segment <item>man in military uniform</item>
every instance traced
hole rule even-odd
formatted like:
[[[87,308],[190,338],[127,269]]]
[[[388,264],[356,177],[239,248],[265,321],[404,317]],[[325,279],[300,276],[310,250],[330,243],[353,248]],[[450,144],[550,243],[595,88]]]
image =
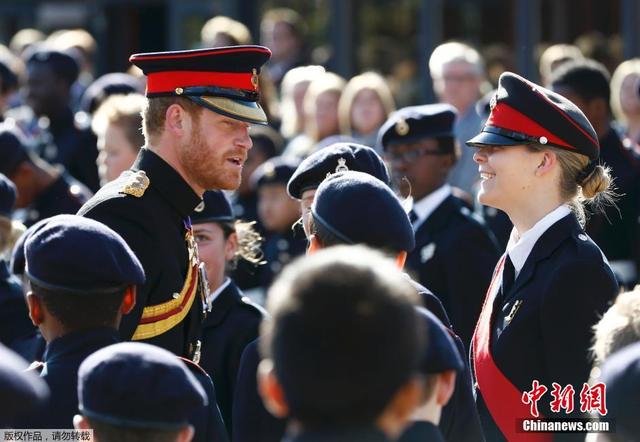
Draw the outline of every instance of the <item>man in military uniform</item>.
[[[468,350],[472,334],[480,312],[486,289],[499,256],[497,245],[493,236],[481,220],[475,218],[462,200],[454,195],[452,187],[446,183],[448,174],[457,160],[459,148],[454,137],[455,110],[451,105],[437,104],[403,108],[392,114],[379,131],[378,140],[392,166],[392,175],[396,182],[408,180],[414,202],[409,214],[415,232],[416,248],[407,256],[407,268],[415,273],[420,283],[432,290],[442,301],[456,332],[461,338]]]
[[[198,288],[204,281],[198,274],[199,262],[189,217],[206,189],[236,189],[240,182],[242,166],[251,147],[248,131],[250,123],[266,124],[266,117],[258,102],[258,76],[260,68],[269,58],[271,52],[267,48],[255,46],[235,47],[133,55],[130,60],[147,75],[148,106],[143,113],[143,130],[146,142],[131,170],[104,187],[78,213],[99,220],[117,231],[131,247],[142,263],[147,277],[146,283],[139,285],[136,307],[123,321],[120,330],[123,339],[144,340],[165,348],[179,355],[198,358],[200,325],[204,310],[205,291]]]
[[[13,181],[17,189],[16,210],[14,217],[22,222],[28,227],[43,219],[56,215],[65,213],[70,214],[75,213],[93,194],[81,183],[68,174],[64,168],[52,166],[28,150],[21,138],[6,122],[0,125],[0,171]]]
[[[98,154],[96,137],[91,130],[88,119],[76,119],[71,106],[71,87],[78,78],[79,70],[77,61],[67,53],[43,47],[34,46],[25,56],[27,72],[26,95],[27,105],[7,113],[7,117],[14,119],[27,136],[36,154],[51,164],[59,164],[65,167],[73,177],[85,184],[92,192],[100,188],[96,160]]]

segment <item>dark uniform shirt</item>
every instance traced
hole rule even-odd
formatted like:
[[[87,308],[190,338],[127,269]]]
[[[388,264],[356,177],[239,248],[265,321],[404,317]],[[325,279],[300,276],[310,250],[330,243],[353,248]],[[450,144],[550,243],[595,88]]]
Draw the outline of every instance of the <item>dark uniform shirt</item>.
[[[305,253],[307,246],[307,239],[301,230],[296,227],[287,229],[284,233],[275,233],[267,237],[263,247],[265,264],[259,267],[259,272],[260,286],[267,290],[275,278],[286,265],[296,257]]]
[[[592,328],[617,294],[618,288],[615,278],[597,246],[584,233],[573,214],[569,214],[555,223],[538,239],[517,277],[506,293],[499,292],[494,298],[491,330],[490,353],[497,367],[510,383],[521,392],[531,391],[533,379],[551,390],[554,381],[562,386],[572,385],[577,395],[589,376],[591,365],[589,350],[593,334]],[[498,391],[483,391],[481,386],[476,389],[478,409],[486,441],[501,441],[505,439],[492,417],[484,399],[484,395],[493,395],[499,400],[505,397]],[[542,416],[550,416],[550,392],[537,403]],[[576,403],[573,416],[563,414],[557,417],[577,417],[580,408]],[[564,437],[575,441],[579,434],[567,435],[556,435],[556,439]]]
[[[230,434],[232,426],[232,403],[242,352],[249,343],[257,338],[259,334],[259,326],[264,316],[263,310],[245,298],[232,280],[226,279],[224,288],[212,302],[211,309],[202,325],[202,352],[200,364],[205,371],[210,375],[214,382],[219,406],[226,426]]]
[[[411,423],[403,433],[398,441],[401,442],[445,442],[445,441],[438,427],[430,422],[422,421]],[[452,441],[457,441],[457,439],[449,439]],[[475,440],[481,440],[480,438]]]
[[[202,302],[197,293],[189,309],[176,309],[172,302],[184,292],[186,279],[192,263],[186,240],[188,218],[201,199],[175,170],[161,158],[147,148],[142,148],[132,168],[133,171],[144,171],[149,180],[147,188],[135,188],[135,177],[141,178],[141,173],[125,172],[117,179],[103,187],[78,213],[104,223],[121,235],[142,263],[146,276],[145,284],[137,287],[137,300],[134,309],[121,320],[120,331],[123,340],[131,340],[143,315],[143,307],[154,306],[155,337],[134,338],[158,345],[181,356],[192,357],[199,334],[202,310]],[[129,192],[130,186],[134,186],[134,191]]]
[[[441,300],[457,334],[459,335],[467,350],[482,306],[482,302],[494,268],[499,256],[497,245],[491,233],[482,222],[475,218],[461,200],[450,194],[419,226],[415,235],[416,245],[413,251],[407,256],[406,269],[414,272],[419,282],[430,289]]]
[[[49,343],[44,354],[44,365],[39,366],[41,377],[45,379],[50,389],[50,397],[45,407],[25,423],[25,428],[64,429],[73,427],[73,418],[78,412],[77,377],[78,368],[85,358],[99,349],[118,342],[118,334],[116,330],[111,328],[99,328],[95,329],[73,332],[56,339]]]
[[[49,187],[39,194],[33,203],[25,209],[23,222],[27,228],[43,219],[62,214],[74,214],[91,198],[92,194],[87,187],[71,176],[63,172]]]

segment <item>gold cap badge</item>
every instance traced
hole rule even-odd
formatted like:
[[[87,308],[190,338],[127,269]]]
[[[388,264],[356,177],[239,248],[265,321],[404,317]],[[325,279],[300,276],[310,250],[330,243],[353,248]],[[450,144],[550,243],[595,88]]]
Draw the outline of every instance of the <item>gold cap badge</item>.
[[[410,129],[408,124],[405,119],[402,119],[398,120],[395,126],[395,130],[399,136],[404,136],[408,134]]]
[[[259,77],[256,68],[253,68],[252,71],[251,83],[255,89],[258,89],[259,83]]]

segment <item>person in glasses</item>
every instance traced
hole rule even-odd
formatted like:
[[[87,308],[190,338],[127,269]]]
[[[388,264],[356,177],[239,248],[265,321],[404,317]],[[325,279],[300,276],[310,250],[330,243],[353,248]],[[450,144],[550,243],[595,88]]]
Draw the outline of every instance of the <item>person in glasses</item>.
[[[444,103],[403,108],[392,114],[379,131],[378,143],[384,150],[385,158],[390,165],[393,182],[405,196],[414,197],[409,216],[415,232],[416,247],[407,255],[406,268],[415,274],[419,282],[434,292],[441,299],[454,327],[467,349],[480,312],[486,289],[499,256],[498,247],[493,236],[484,223],[473,215],[464,200],[456,196],[456,190],[447,183],[447,176],[459,157],[459,148],[455,140],[454,127],[456,116],[455,108]]]

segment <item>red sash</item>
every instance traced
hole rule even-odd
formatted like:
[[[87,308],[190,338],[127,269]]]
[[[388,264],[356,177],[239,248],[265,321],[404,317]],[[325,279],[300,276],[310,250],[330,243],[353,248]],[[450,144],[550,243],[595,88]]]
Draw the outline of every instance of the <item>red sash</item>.
[[[492,332],[491,320],[495,296],[500,287],[502,272],[506,255],[505,253],[498,263],[486,296],[482,311],[473,336],[473,361],[476,380],[483,399],[494,421],[502,433],[509,442],[519,441],[534,442],[549,442],[553,440],[552,435],[547,433],[518,433],[518,419],[529,418],[534,418],[530,413],[529,406],[522,402],[522,392],[510,382],[497,366],[490,352],[490,340]]]

